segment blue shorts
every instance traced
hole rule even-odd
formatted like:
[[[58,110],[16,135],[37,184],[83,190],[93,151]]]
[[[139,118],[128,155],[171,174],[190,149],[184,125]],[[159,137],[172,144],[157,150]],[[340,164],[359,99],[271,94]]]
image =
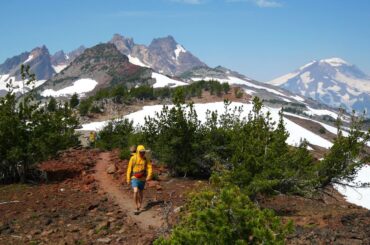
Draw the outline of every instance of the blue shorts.
[[[142,181],[137,179],[133,179],[132,178],[131,183],[132,188],[136,187],[140,190],[144,190],[145,185],[145,181]]]

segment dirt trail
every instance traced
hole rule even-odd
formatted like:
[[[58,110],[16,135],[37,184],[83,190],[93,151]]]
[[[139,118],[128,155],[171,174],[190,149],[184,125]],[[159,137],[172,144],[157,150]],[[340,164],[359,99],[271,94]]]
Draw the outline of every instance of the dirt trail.
[[[123,211],[127,212],[127,214],[132,220],[136,222],[141,229],[155,229],[160,228],[163,224],[163,220],[159,212],[149,208],[138,215],[134,214],[135,207],[132,196],[131,194],[124,190],[115,182],[113,181],[112,177],[107,174],[106,169],[111,158],[110,152],[104,152],[100,154],[100,157],[96,164],[96,169],[95,178],[99,183],[101,190],[105,192],[120,206]],[[146,204],[145,199],[145,192],[144,195],[144,208]]]

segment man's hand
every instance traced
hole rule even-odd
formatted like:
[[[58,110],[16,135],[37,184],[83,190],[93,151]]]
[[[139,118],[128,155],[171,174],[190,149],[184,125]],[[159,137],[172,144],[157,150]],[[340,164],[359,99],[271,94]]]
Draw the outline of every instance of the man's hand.
[[[150,181],[151,179],[152,178],[148,177],[147,176],[146,181]]]

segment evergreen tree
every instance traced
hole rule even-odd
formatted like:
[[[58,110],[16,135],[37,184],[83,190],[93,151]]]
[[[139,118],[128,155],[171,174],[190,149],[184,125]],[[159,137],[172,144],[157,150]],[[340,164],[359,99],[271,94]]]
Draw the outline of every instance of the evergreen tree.
[[[222,83],[222,87],[224,94],[228,94],[230,90],[230,86],[229,83],[225,82],[226,83]]]
[[[47,110],[50,112],[55,112],[57,108],[57,102],[55,98],[53,97],[51,97],[47,106]]]
[[[80,102],[79,99],[78,94],[76,93],[74,93],[71,98],[70,100],[70,104],[71,108],[76,108]]]
[[[11,83],[7,85],[10,90],[3,98],[0,98],[0,137],[2,140],[0,142],[0,182],[13,182],[20,181],[24,182],[32,169],[35,163],[44,160],[53,155],[58,151],[78,144],[78,138],[75,133],[75,129],[78,124],[78,120],[73,116],[72,111],[67,103],[65,106],[57,105],[45,109],[34,98],[34,90],[27,94],[17,100]],[[21,70],[22,78],[28,85],[32,85],[35,80],[35,76],[29,72],[29,68],[22,65]]]

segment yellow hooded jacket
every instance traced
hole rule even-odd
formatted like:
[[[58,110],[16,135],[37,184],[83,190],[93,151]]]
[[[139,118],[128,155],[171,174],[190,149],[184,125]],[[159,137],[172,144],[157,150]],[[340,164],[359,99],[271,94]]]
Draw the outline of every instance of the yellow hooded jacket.
[[[142,144],[137,147],[136,153],[130,159],[127,170],[127,183],[128,183],[133,179],[137,179],[133,174],[139,172],[147,170],[146,171],[146,175],[142,175],[144,176],[138,179],[145,182],[146,178],[150,179],[152,175],[152,165],[151,161],[146,160],[146,158],[141,158],[139,152],[145,150],[145,148]]]

